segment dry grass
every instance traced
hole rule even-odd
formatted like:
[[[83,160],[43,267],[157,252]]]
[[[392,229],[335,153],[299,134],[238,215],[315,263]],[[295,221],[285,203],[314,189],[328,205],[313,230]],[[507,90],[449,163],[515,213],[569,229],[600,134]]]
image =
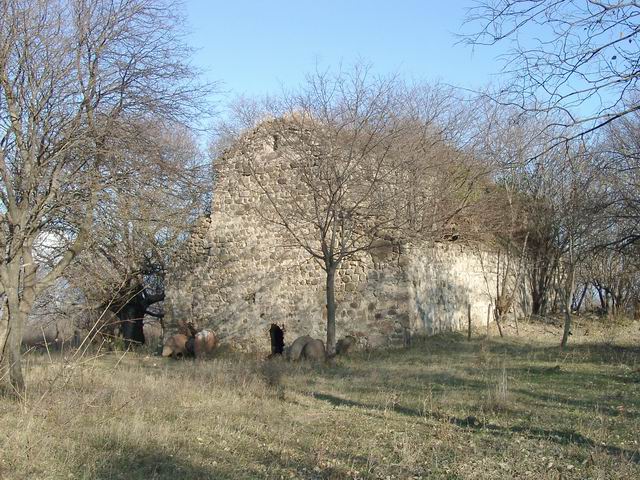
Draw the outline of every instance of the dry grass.
[[[615,338],[605,343],[590,333],[588,337],[572,338],[574,345],[564,352],[556,349],[557,337],[464,340],[460,335],[441,336],[415,342],[411,349],[358,354],[325,366],[263,362],[257,357],[228,354],[210,362],[176,362],[139,354],[107,355],[67,363],[63,356],[30,355],[28,369],[28,393],[21,403],[6,395],[0,399],[0,477],[10,479],[343,478],[640,478],[640,348],[624,344],[625,338]]]

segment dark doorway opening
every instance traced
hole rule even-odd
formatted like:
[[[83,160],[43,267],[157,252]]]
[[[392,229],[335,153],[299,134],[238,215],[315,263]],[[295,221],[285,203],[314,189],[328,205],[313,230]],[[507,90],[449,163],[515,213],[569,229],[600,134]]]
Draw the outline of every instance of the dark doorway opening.
[[[271,355],[279,355],[283,354],[284,348],[284,328],[282,328],[276,324],[271,324],[270,330],[271,348]]]

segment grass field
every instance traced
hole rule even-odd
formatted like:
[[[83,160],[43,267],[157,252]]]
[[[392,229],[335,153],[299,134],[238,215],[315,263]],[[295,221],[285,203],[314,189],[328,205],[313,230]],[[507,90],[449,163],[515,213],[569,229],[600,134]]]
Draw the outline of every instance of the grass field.
[[[207,362],[171,361],[141,354],[111,354],[69,361],[61,355],[33,354],[28,357],[28,396],[21,402],[6,394],[0,399],[0,479],[39,479],[384,478],[640,478],[640,347],[636,337],[607,338],[601,337],[574,335],[570,349],[559,351],[556,336],[511,336],[505,339],[478,337],[469,342],[461,335],[444,335],[416,341],[410,349],[358,353],[323,366],[262,361],[258,357],[229,353]]]

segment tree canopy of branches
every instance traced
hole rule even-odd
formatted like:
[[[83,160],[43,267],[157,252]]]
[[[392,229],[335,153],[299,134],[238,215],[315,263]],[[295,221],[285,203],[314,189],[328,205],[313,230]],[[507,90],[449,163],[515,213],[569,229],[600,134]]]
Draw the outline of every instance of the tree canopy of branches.
[[[153,137],[145,134],[144,122],[151,119],[166,126],[187,123],[196,109],[204,88],[197,83],[196,73],[188,63],[189,53],[180,30],[181,21],[172,3],[159,0],[64,0],[7,0],[0,4],[0,165],[1,237],[0,284],[6,296],[6,308],[0,323],[0,354],[2,363],[9,367],[11,384],[18,392],[24,388],[20,350],[24,320],[31,310],[36,296],[53,283],[87,246],[100,208],[120,190],[125,191],[135,179],[140,165],[153,159],[130,154],[131,147]],[[45,249],[50,264],[41,266],[37,254]]]
[[[100,201],[87,248],[70,267],[67,277],[70,283],[82,291],[86,300],[85,307],[99,316],[108,309],[116,315],[116,324],[103,322],[102,331],[93,327],[93,333],[100,333],[102,338],[120,333],[127,344],[131,342],[144,344],[143,321],[146,314],[159,318],[162,324],[163,313],[160,308],[148,308],[164,299],[164,278],[170,258],[182,244],[191,225],[205,209],[211,190],[210,164],[203,161],[194,136],[184,128],[167,129],[159,125],[147,122],[143,127],[145,133],[138,145],[132,145],[128,152],[137,166],[134,172]],[[91,318],[97,315],[86,315]]]
[[[285,94],[270,107],[270,131],[277,143],[276,152],[291,165],[290,178],[275,187],[263,181],[261,158],[248,158],[250,176],[248,180],[255,183],[265,196],[265,204],[260,213],[265,219],[287,231],[297,248],[302,248],[326,272],[327,348],[332,353],[336,342],[336,307],[335,284],[336,272],[348,260],[386,244],[417,237],[423,240],[437,238],[468,203],[478,171],[469,165],[463,153],[446,142],[447,133],[453,135],[454,116],[449,96],[444,92],[422,87],[408,88],[392,77],[374,77],[366,66],[358,65],[347,72],[315,72],[299,90]]]
[[[566,344],[571,322],[571,307],[577,271],[583,267],[608,237],[605,233],[610,229],[611,176],[603,167],[606,161],[596,142],[574,145],[557,145],[554,130],[545,129],[541,119],[534,114],[523,114],[515,108],[484,101],[477,110],[480,127],[475,137],[474,150],[489,165],[495,184],[491,189],[493,193],[480,204],[488,236],[482,239],[483,248],[492,247],[516,258],[525,258],[531,314],[546,315],[552,309],[565,311],[565,334],[562,343]],[[502,309],[499,300],[505,296],[505,279],[498,278],[495,290],[496,320]],[[503,277],[509,273],[509,257],[504,260]],[[509,307],[511,295],[506,295],[505,307]],[[532,137],[530,133],[544,131]]]
[[[505,56],[505,72],[508,76],[507,82],[495,97],[498,101],[517,106],[525,110],[552,114],[547,125],[568,127],[558,138],[563,141],[572,140],[606,125],[616,119],[638,110],[638,89],[640,53],[640,3],[635,1],[603,0],[480,0],[467,14],[467,24],[474,30],[463,37],[463,41],[474,46],[508,44],[509,49]]]

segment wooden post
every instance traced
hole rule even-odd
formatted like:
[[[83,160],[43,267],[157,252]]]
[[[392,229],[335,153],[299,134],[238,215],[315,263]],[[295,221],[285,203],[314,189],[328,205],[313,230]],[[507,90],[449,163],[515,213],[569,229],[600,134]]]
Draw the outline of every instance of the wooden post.
[[[491,308],[491,304],[488,304],[487,315],[487,320],[486,324],[487,330],[487,338],[490,334],[490,322]]]
[[[472,340],[471,339],[472,332],[471,329],[472,325],[471,316],[471,305],[469,302],[468,307],[468,341]]]
[[[408,327],[404,326],[403,329],[403,344],[405,348],[409,348],[411,345],[411,333]]]

